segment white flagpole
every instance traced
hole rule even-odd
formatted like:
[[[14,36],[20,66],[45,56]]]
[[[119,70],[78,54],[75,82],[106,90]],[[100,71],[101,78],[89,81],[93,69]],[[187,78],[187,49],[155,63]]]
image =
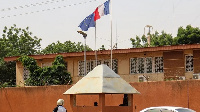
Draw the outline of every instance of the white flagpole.
[[[112,68],[112,5],[111,0],[110,1],[110,5],[109,3],[110,7],[110,15],[111,27],[111,70]]]
[[[84,44],[85,42],[84,49],[84,76],[86,76],[86,37],[84,37]]]
[[[96,37],[97,39],[96,34],[96,20],[95,23],[95,66],[97,66],[97,55],[96,42]]]

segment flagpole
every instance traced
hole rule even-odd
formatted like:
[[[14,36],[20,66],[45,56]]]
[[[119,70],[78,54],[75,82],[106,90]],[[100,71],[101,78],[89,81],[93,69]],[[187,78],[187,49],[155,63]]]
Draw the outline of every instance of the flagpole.
[[[96,37],[97,39],[96,34],[96,20],[95,23],[95,66],[97,66],[97,55],[96,42]]]
[[[112,5],[111,0],[110,1],[110,16],[111,28],[111,70],[112,68]]]
[[[86,76],[86,40],[87,34],[81,31],[76,31],[81,34],[82,34],[82,35],[84,38],[84,45],[85,43],[84,48],[84,76]]]
[[[84,50],[84,76],[86,76],[86,37],[84,37],[84,43],[85,41]]]

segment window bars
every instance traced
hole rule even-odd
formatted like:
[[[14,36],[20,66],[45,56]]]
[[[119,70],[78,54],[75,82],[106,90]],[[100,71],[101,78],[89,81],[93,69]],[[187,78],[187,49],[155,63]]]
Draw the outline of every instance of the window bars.
[[[142,57],[138,58],[131,58],[130,61],[130,73],[132,74],[136,74],[151,73],[162,73],[163,71],[163,57]]]
[[[86,63],[86,72],[87,74],[95,68],[96,62],[95,60],[87,60]],[[79,61],[78,64],[78,75],[80,76],[84,76],[84,61]],[[118,60],[117,59],[113,59],[112,62],[112,70],[116,73],[118,73]],[[111,61],[109,60],[97,60],[97,65],[104,64],[108,66],[109,67],[111,67]]]
[[[191,55],[186,55],[185,58],[185,71],[188,72],[193,71],[193,56]]]

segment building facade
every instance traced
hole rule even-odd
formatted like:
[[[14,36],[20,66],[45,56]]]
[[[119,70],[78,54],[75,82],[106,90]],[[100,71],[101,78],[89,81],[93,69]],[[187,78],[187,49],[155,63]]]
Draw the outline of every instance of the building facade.
[[[112,61],[112,67],[113,71],[120,75],[122,78],[128,82],[134,82],[155,81],[176,80],[180,80],[199,79],[200,67],[200,44],[193,44],[191,45],[183,45],[169,46],[153,47],[141,48],[121,49],[117,49],[113,50]],[[45,55],[32,55],[30,56],[37,60],[37,64],[42,67],[47,66],[51,66],[54,60],[57,55],[62,55],[67,63],[67,69],[69,73],[70,71],[72,78],[74,84],[84,76],[84,52],[74,52],[72,53],[47,54]],[[97,51],[97,60],[95,60],[95,52],[91,51],[86,53],[87,57],[86,58],[86,73],[90,72],[95,66],[101,64],[105,64],[111,68],[111,59],[110,50],[104,50],[102,51]],[[20,86],[24,86],[24,82],[29,76],[29,72],[23,67],[21,63],[17,61],[16,66],[16,84]],[[19,57],[7,57],[3,60],[8,61],[14,61]]]

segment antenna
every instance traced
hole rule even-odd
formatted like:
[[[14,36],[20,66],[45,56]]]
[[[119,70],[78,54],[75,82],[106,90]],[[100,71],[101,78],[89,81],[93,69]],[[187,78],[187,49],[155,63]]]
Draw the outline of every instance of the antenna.
[[[150,29],[151,27],[153,31],[153,27],[150,25],[146,25],[144,28],[144,36],[145,34],[145,28],[148,28],[147,39],[148,47],[150,47],[150,33],[151,29]]]

